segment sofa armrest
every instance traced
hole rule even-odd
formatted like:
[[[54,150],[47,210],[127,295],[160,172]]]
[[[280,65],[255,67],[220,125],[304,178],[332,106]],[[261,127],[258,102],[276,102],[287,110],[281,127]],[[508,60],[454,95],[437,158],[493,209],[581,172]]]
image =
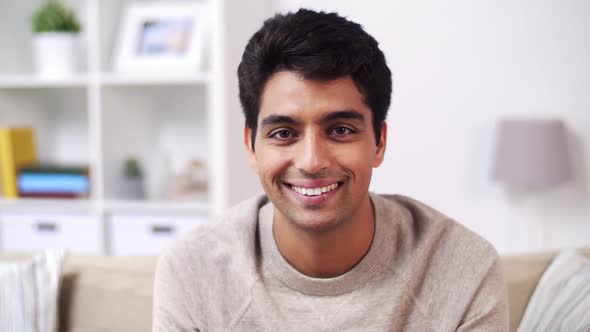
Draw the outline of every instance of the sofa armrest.
[[[157,257],[114,257],[92,256],[70,256],[65,260],[60,298],[60,331],[117,331],[142,332],[151,330],[153,282]]]

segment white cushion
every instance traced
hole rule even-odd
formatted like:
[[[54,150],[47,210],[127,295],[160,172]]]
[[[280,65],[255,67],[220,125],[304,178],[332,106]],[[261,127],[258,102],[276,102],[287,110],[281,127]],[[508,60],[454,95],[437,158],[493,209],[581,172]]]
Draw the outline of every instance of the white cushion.
[[[590,258],[584,256],[573,250],[565,250],[558,255],[544,273],[539,282],[528,305],[518,330],[519,332],[538,331],[556,331],[587,332],[590,328],[590,282]]]
[[[56,332],[58,325],[58,301],[60,282],[60,276],[64,254],[64,250],[52,250],[36,255],[30,259],[19,262],[0,262],[0,331],[5,332]]]

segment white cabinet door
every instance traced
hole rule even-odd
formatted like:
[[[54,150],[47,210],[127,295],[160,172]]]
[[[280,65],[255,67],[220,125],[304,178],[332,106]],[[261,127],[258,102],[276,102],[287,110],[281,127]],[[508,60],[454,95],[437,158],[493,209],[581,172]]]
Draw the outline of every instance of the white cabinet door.
[[[0,244],[3,251],[21,251],[28,252],[56,248],[63,248],[73,252],[87,254],[102,254],[102,229],[100,219],[94,216],[85,214],[74,215],[68,214],[36,214],[14,213],[3,213],[0,217],[1,228],[0,237]]]
[[[159,216],[135,215],[119,215],[115,214],[110,216],[108,226],[110,248],[109,253],[113,255],[157,255],[178,236],[199,224],[207,221],[208,217]]]

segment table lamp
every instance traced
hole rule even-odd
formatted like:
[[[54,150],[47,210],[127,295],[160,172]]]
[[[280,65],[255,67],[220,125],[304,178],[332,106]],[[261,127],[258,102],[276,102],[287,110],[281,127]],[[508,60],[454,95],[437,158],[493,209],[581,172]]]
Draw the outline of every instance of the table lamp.
[[[493,179],[505,184],[508,188],[518,191],[533,191],[550,189],[570,180],[572,176],[570,158],[567,146],[567,134],[564,123],[558,119],[505,119],[500,121],[497,130],[497,138],[492,175]]]

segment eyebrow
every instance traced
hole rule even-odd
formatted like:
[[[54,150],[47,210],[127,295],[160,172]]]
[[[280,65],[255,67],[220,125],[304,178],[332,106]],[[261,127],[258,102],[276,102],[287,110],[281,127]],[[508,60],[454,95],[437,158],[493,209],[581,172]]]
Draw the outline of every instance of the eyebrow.
[[[330,122],[336,120],[348,119],[360,121],[364,126],[366,123],[364,116],[359,112],[354,110],[344,110],[342,111],[338,111],[330,113],[324,116],[321,120],[321,122]]]
[[[291,125],[299,124],[300,122],[289,116],[279,115],[269,115],[263,119],[261,123],[261,127],[270,126],[268,125],[287,124],[293,124]]]
[[[366,123],[364,116],[360,112],[352,110],[344,110],[332,112],[322,117],[320,121],[324,123],[329,122],[336,120],[349,119],[360,121],[364,126]],[[261,122],[261,127],[262,127],[280,124],[287,124],[296,125],[301,123],[301,122],[289,116],[272,114],[264,118]]]

